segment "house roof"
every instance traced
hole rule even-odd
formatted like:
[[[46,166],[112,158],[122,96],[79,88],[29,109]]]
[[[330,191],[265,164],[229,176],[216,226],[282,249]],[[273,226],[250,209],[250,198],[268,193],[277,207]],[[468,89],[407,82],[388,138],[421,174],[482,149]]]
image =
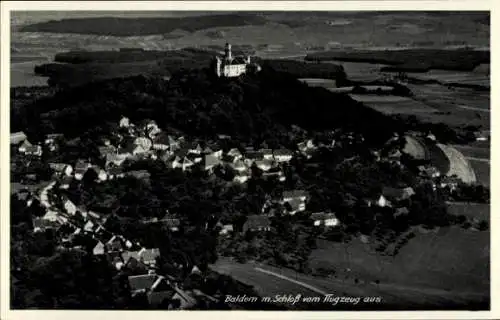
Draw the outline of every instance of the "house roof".
[[[302,196],[308,197],[308,192],[303,190],[292,190],[288,191],[284,191],[283,194],[283,198],[295,198],[304,197]]]
[[[239,160],[236,162],[231,164],[232,167],[236,170],[243,169],[247,169],[247,167],[245,163],[243,161]]]
[[[22,132],[18,132],[12,133],[10,135],[10,144],[17,144],[23,142],[27,137],[25,133],[21,131]]]
[[[278,150],[274,150],[273,155],[276,156],[292,156],[293,154],[293,152],[289,150],[285,149],[276,149]]]
[[[252,152],[247,152],[245,156],[249,159],[258,160],[263,159],[264,155],[265,154],[260,151],[250,151]]]
[[[41,151],[41,147],[37,145],[29,145],[31,146],[26,146],[25,151],[27,153],[36,153],[40,151]]]
[[[386,197],[392,199],[400,200],[404,200],[409,198],[413,195],[415,194],[413,188],[409,187],[404,188],[400,188],[384,187],[382,191],[382,194]]]
[[[130,276],[129,275],[128,280],[131,291],[135,291],[139,290],[150,289],[157,279],[157,275],[145,274],[142,275]]]
[[[106,156],[110,154],[114,154],[116,150],[117,149],[113,146],[99,146],[98,149],[101,155],[102,156]]]
[[[121,253],[121,257],[124,263],[126,264],[129,260],[129,259],[133,258],[137,260],[139,260],[139,251],[125,251]]]
[[[158,248],[152,248],[150,249],[144,249],[140,251],[139,252],[139,257],[143,259],[145,261],[149,261],[154,260],[158,257],[160,257],[160,252]]]
[[[229,150],[227,154],[230,156],[242,155],[241,154],[241,153],[237,148],[233,148]]]
[[[146,179],[150,177],[150,173],[146,170],[133,170],[135,171],[130,171],[126,172],[127,177],[128,176],[132,176],[138,179]]]
[[[161,144],[168,145],[172,144],[172,140],[174,144],[175,142],[171,136],[165,133],[166,132],[161,132],[153,139],[153,143],[156,144]]]
[[[220,162],[220,160],[216,157],[210,154],[206,155],[205,155],[204,159],[204,163],[206,168],[209,167],[215,166],[219,164]]]
[[[258,166],[272,166],[273,162],[270,160],[256,160],[255,163]]]
[[[311,214],[311,219],[316,220],[336,219],[336,215],[333,213],[317,212],[315,212]]]
[[[245,226],[248,228],[258,228],[269,227],[271,224],[269,217],[260,215],[252,215],[247,217],[247,221],[245,222]]]
[[[292,211],[295,211],[300,209],[300,207],[304,202],[299,199],[295,198],[287,202],[290,206],[292,209]]]
[[[264,149],[259,149],[258,152],[264,154],[273,154],[273,151],[270,149],[266,148]]]
[[[177,218],[164,218],[162,220],[165,225],[169,227],[179,227],[180,225],[181,224],[179,219]]]
[[[109,174],[112,175],[118,175],[123,173],[123,171],[122,167],[111,167],[108,171]]]
[[[49,163],[49,167],[54,170],[57,171],[63,171],[65,168],[69,166],[69,164],[63,163]]]

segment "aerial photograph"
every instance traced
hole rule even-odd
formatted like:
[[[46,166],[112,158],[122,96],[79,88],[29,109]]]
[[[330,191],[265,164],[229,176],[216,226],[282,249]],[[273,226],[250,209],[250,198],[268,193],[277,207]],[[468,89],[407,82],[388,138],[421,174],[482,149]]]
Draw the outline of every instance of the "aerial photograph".
[[[418,311],[490,311],[490,11],[10,11],[10,310],[105,310]]]

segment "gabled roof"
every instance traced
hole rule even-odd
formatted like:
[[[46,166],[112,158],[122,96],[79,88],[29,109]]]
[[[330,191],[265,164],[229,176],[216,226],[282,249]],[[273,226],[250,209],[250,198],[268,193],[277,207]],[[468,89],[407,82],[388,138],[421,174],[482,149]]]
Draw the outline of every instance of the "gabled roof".
[[[250,229],[255,228],[265,228],[270,226],[271,224],[269,217],[261,215],[251,215],[247,217],[247,221],[245,222],[245,226]]]
[[[276,156],[292,156],[293,154],[293,152],[289,150],[285,149],[276,149],[278,150],[274,150],[273,154]]]
[[[121,257],[124,263],[126,264],[129,260],[129,259],[133,258],[137,260],[139,260],[139,251],[125,251],[121,253]]]
[[[316,212],[311,214],[311,219],[316,220],[336,219],[336,215],[333,213],[320,212]]]
[[[384,187],[382,191],[382,194],[386,197],[391,199],[400,200],[404,200],[409,198],[413,195],[415,194],[413,188],[409,187],[404,188],[400,188]]]
[[[139,251],[139,256],[142,260],[147,261],[155,260],[158,257],[160,257],[160,252],[158,248],[152,248],[150,249],[143,249]]]
[[[236,148],[233,148],[229,150],[227,154],[230,156],[241,156],[241,152]]]
[[[54,170],[57,171],[62,171],[67,167],[71,165],[64,163],[63,163],[49,163],[49,167]]]
[[[216,157],[210,154],[206,155],[205,154],[204,161],[205,168],[207,168],[212,167],[218,165],[220,162],[220,160]]]
[[[143,290],[147,290],[150,289],[157,279],[157,275],[147,274],[142,275],[130,276],[129,275],[128,280],[131,291]]]
[[[259,149],[258,152],[264,154],[273,154],[273,151],[271,149],[265,148],[267,149]]]
[[[304,202],[299,199],[295,198],[287,202],[290,206],[293,212],[299,210],[301,205],[303,205]]]
[[[307,191],[301,190],[291,190],[289,191],[284,191],[283,194],[283,198],[293,198],[308,197],[309,195]]]
[[[10,144],[17,144],[23,142],[27,137],[25,133],[21,131],[22,132],[18,132],[12,133],[10,135]]]

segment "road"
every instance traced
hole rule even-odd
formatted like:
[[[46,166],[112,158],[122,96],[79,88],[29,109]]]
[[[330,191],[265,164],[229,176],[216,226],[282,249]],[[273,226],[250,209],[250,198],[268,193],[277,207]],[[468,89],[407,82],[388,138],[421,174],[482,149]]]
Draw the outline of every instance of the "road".
[[[466,306],[471,303],[480,303],[488,300],[486,294],[473,292],[453,292],[434,288],[409,286],[391,283],[374,284],[370,283],[356,283],[352,280],[313,277],[290,270],[278,268],[257,263],[237,263],[227,258],[221,258],[211,267],[214,271],[232,276],[235,279],[252,286],[261,296],[291,295],[301,294],[305,296],[324,296],[329,293],[338,296],[361,297],[381,297],[383,304],[393,306],[433,307]],[[377,305],[372,308],[377,310]]]

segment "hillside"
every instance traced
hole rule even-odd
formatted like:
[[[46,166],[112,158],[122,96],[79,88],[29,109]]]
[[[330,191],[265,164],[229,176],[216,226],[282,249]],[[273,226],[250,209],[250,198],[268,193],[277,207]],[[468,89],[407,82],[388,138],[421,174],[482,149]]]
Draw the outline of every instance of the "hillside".
[[[265,140],[276,145],[290,144],[289,129],[290,125],[295,124],[312,131],[328,130],[341,128],[365,134],[373,143],[384,142],[391,133],[401,127],[400,123],[354,101],[345,95],[332,93],[325,89],[308,87],[289,74],[281,73],[266,67],[259,74],[234,80],[215,79],[209,70],[205,69],[178,72],[168,81],[154,77],[137,76],[132,78],[108,80],[104,82],[96,82],[72,89],[62,90],[52,98],[41,99],[21,110],[13,110],[11,130],[25,130],[35,136],[43,132],[62,132],[71,137],[79,136],[88,130],[103,126],[108,122],[115,122],[122,114],[135,121],[146,118],[155,119],[162,128],[175,128],[194,136],[208,137],[223,133],[248,141],[260,141]]]
[[[257,25],[264,24],[266,20],[256,15],[244,14],[229,14],[225,15],[211,15],[195,17],[169,18],[130,18],[108,17],[91,17],[87,18],[55,20],[27,25],[20,28],[20,32],[49,32],[54,33],[87,34],[117,36],[125,37],[128,36],[140,36],[169,33],[178,30],[182,30],[192,32],[199,30],[218,27],[233,27],[249,25]]]

